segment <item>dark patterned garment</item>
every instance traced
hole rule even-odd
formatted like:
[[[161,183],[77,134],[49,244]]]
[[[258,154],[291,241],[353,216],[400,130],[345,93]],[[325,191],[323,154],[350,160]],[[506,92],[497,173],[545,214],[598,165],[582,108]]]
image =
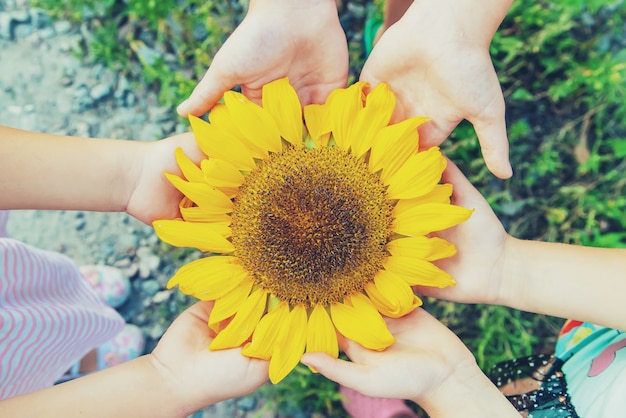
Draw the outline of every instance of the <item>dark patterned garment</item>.
[[[626,349],[626,334],[621,331],[570,320],[564,326],[559,337],[554,355],[537,355],[504,362],[495,366],[491,374],[491,379],[525,418],[550,418],[613,417],[626,416]]]

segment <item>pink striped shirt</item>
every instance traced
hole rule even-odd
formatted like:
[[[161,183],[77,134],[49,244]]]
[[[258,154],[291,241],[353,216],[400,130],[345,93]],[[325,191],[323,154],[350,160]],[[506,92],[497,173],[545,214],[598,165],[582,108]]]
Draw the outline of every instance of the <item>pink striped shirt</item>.
[[[115,310],[107,306],[84,280],[77,268],[69,258],[57,253],[40,250],[9,238],[0,238],[0,400],[49,387],[68,370],[71,365],[97,346],[109,340],[123,328],[124,321]]]

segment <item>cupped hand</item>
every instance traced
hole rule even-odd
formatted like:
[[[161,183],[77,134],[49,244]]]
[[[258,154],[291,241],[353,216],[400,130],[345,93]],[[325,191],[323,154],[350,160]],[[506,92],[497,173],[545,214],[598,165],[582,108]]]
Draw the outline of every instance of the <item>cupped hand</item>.
[[[506,251],[511,238],[507,233],[488,203],[480,193],[467,179],[455,164],[449,161],[447,167],[443,174],[443,182],[453,184],[452,203],[474,210],[470,219],[463,223],[434,234],[456,245],[457,252],[453,257],[436,261],[437,266],[449,273],[456,279],[456,285],[448,288],[414,287],[417,293],[457,302],[498,304],[502,299],[503,280],[502,271],[504,266]]]
[[[424,310],[419,308],[404,317],[397,319],[387,319],[388,328],[397,340],[393,345],[381,352],[369,350],[350,340],[343,340],[342,348],[352,362],[334,358],[322,353],[306,353],[301,361],[328,378],[368,396],[375,397],[410,399],[419,403],[441,388],[453,375],[465,374],[468,369],[473,373],[479,371],[471,352],[455,334]]]
[[[287,76],[297,92],[302,104],[323,103],[332,89],[345,87],[347,81],[348,63],[348,52],[346,38],[338,19],[335,0],[311,2],[304,0],[287,0],[274,2],[252,2],[245,18],[216,54],[209,68],[188,99],[179,105],[177,112],[184,117],[190,114],[200,116],[213,107],[226,91],[237,85],[241,85],[242,92],[253,101],[260,103],[263,84]]]
[[[126,212],[144,223],[149,224],[158,219],[172,219],[180,216],[179,205],[183,195],[163,176],[164,172],[180,175],[180,170],[176,162],[175,155],[176,148],[181,147],[187,156],[197,163],[204,157],[196,143],[193,134],[189,132],[154,142],[139,144],[142,152],[138,152],[136,156],[137,172],[138,172],[134,187],[126,206]]]
[[[419,115],[428,116],[431,120],[420,127],[420,147],[425,148],[441,144],[464,118],[470,121],[476,130],[486,165],[492,173],[501,178],[509,178],[512,174],[508,153],[508,142],[505,119],[505,104],[501,88],[488,51],[488,42],[479,42],[471,37],[456,34],[454,21],[449,22],[439,16],[434,17],[414,4],[402,19],[385,31],[373,49],[363,68],[360,79],[369,83],[373,87],[382,82],[387,82],[397,97],[397,106],[393,120],[400,120]]]
[[[256,390],[268,380],[268,362],[243,356],[240,348],[210,351],[208,347],[214,337],[207,324],[214,302],[197,302],[181,314],[172,324],[163,336],[151,355],[156,366],[163,371],[180,396],[188,400],[188,404],[198,408],[235,397],[243,396]]]

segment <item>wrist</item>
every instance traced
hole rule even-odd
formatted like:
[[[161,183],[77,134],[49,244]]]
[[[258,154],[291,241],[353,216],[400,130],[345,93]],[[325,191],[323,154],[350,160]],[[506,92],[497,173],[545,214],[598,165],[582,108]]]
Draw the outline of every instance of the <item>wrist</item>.
[[[158,386],[165,399],[167,399],[163,406],[163,411],[171,411],[167,416],[178,417],[187,417],[196,411],[201,409],[216,402],[201,397],[195,396],[188,386],[190,383],[179,377],[169,368],[164,364],[152,353],[143,356],[146,364],[150,371],[154,384]]]
[[[525,276],[526,264],[521,256],[525,241],[513,237],[507,234],[506,240],[503,244],[502,266],[496,274],[499,276],[499,285],[497,295],[497,299],[494,304],[510,307],[515,307],[519,305],[519,300],[525,298],[524,281],[518,279]]]
[[[415,28],[423,36],[418,36],[417,39],[424,39],[424,43],[429,43],[429,39],[437,39],[437,48],[441,46],[442,41],[446,42],[478,45],[487,50],[495,33],[512,4],[513,0],[441,0],[434,7],[432,2],[428,2],[421,0],[416,0],[409,8],[402,19],[410,21],[409,27]]]
[[[518,413],[504,396],[486,376],[473,360],[456,365],[452,373],[439,385],[424,396],[414,400],[433,418],[440,417],[459,417],[459,411],[463,411],[463,416],[469,418],[482,418],[486,416],[511,417],[520,417]]]
[[[248,11],[249,12],[260,9],[271,8],[279,8],[286,11],[291,10],[296,10],[307,9],[317,7],[327,7],[331,6],[336,13],[337,9],[336,0],[250,0]]]

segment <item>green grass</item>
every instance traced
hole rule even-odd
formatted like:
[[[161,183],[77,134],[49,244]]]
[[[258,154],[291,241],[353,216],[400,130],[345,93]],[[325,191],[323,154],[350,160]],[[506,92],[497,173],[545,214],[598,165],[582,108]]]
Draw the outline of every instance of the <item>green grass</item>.
[[[486,197],[510,233],[521,238],[597,246],[626,247],[626,50],[623,42],[626,1],[573,0],[541,1],[531,3],[516,1],[492,43],[491,52],[505,94],[511,159],[515,172],[513,180],[498,181],[485,168],[476,136],[470,124],[462,123],[444,144],[443,149],[463,170]],[[37,4],[57,16],[85,23],[94,36],[80,51],[85,59],[101,62],[120,71],[129,72],[160,93],[161,104],[173,107],[189,94],[195,83],[208,67],[214,54],[245,13],[245,2],[210,0],[132,0],[125,2],[112,0],[88,1],[37,0]],[[473,351],[481,367],[486,370],[499,361],[552,349],[562,320],[495,306],[466,305],[427,299],[425,307],[458,333]],[[283,383],[261,389],[270,406],[285,416],[294,416],[299,411],[334,417],[342,414],[335,384],[313,374],[306,367],[298,367]],[[363,62],[362,44],[356,36],[349,39],[351,65],[350,80],[355,81]],[[356,20],[350,31],[359,34],[364,22]],[[354,0],[353,4],[368,6],[364,0]],[[158,52],[156,57],[145,52]]]

